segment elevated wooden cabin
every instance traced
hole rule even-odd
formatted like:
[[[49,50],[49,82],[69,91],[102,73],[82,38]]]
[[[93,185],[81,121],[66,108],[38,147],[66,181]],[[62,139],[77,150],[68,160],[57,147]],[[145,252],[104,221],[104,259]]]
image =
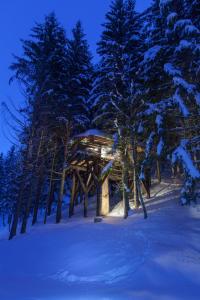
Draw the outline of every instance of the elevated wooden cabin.
[[[95,191],[96,197],[96,216],[105,216],[109,213],[110,209],[109,181],[120,182],[122,178],[122,166],[119,149],[113,153],[113,146],[114,142],[113,137],[108,135],[101,131],[96,129],[92,129],[74,137],[71,143],[71,157],[70,164],[68,167],[68,171],[72,176],[72,187],[69,214],[70,218],[74,213],[74,207],[76,203],[78,195],[83,198],[84,206],[84,216],[87,217],[88,203],[89,194],[91,190]],[[129,173],[129,186],[133,191],[133,175],[131,171]],[[143,155],[143,148],[139,146],[137,150],[140,155]]]

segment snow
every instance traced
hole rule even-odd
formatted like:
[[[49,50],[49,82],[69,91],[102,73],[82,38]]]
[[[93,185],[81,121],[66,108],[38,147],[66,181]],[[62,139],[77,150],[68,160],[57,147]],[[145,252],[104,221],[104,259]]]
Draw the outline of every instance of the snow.
[[[82,210],[76,208],[76,215],[60,224],[54,224],[53,219],[49,219],[47,225],[39,224],[34,227],[25,235],[19,235],[11,241],[7,240],[4,232],[0,238],[1,249],[0,264],[0,298],[4,300],[119,300],[130,300],[134,299],[141,300],[199,300],[200,272],[199,238],[200,218],[200,204],[183,207],[179,205],[178,191],[180,187],[170,184],[154,185],[151,199],[146,201],[148,212],[148,219],[144,220],[142,211],[134,212],[125,220],[120,217],[107,217],[100,223],[94,223],[93,217],[95,213],[93,205],[91,205],[88,219],[82,218]]]
[[[182,140],[182,141],[179,147],[173,152],[172,159],[173,163],[177,161],[175,160],[181,160],[183,163],[185,169],[190,176],[195,179],[199,179],[200,178],[200,174],[199,170],[195,167],[193,163],[189,153],[188,153],[186,149],[187,141],[188,140]]]
[[[151,132],[146,142],[145,157],[148,158],[152,147],[155,135],[155,132]]]
[[[157,146],[157,155],[160,156],[162,152],[164,146],[164,142],[162,137],[161,137],[159,142]]]
[[[200,32],[196,26],[192,25],[187,25],[185,28],[185,32],[188,36],[193,35],[198,35]]]
[[[180,19],[182,20],[178,20],[175,24],[175,30],[184,28],[184,27],[188,26],[192,26],[192,21],[189,19]]]
[[[108,162],[104,168],[103,169],[101,173],[102,176],[109,172],[112,168],[114,161],[113,160],[109,162]]]
[[[178,46],[177,48],[176,46],[175,52],[182,52],[184,50],[192,49],[194,46],[192,43],[186,40],[181,40]]]
[[[166,63],[164,66],[164,70],[168,75],[173,76],[181,76],[181,71],[176,68],[170,63]]]
[[[176,86],[180,86],[185,89],[188,93],[189,94],[190,94],[194,93],[195,87],[194,85],[187,82],[187,81],[180,77],[175,76],[173,79],[174,83]]]
[[[172,24],[177,18],[178,17],[177,13],[173,12],[169,14],[167,18],[167,22],[168,26]]]
[[[196,101],[196,102],[200,107],[200,93],[196,93],[195,97]]]
[[[138,132],[139,134],[144,132],[144,128],[142,123],[141,121],[138,128]]]
[[[164,10],[167,5],[168,5],[173,1],[171,0],[160,0],[160,9],[163,10]]]
[[[177,89],[174,95],[173,99],[175,103],[177,103],[184,117],[188,117],[189,116],[189,112],[185,104],[184,105],[184,101],[181,96],[179,92],[179,89]]]
[[[156,120],[155,121],[158,129],[158,133],[160,133],[162,130],[163,121],[163,117],[161,115],[157,115],[156,118]]]
[[[164,113],[166,110],[168,108],[172,106],[172,103],[171,98],[161,99],[158,103],[145,103],[148,105],[148,109],[146,109],[145,113],[144,111],[144,115],[148,115],[147,116],[155,113],[156,112],[160,114]]]
[[[159,52],[161,51],[162,47],[158,45],[156,45],[152,47],[145,52],[144,57],[143,63],[147,63],[151,61],[154,61],[156,58]]]
[[[100,130],[96,129],[90,129],[82,133],[77,135],[76,137],[88,137],[93,136],[104,137],[108,137],[105,133]]]

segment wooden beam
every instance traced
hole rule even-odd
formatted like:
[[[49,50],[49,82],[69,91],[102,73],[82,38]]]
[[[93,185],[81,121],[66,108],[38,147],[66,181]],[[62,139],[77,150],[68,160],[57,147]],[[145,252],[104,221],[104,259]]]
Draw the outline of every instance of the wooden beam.
[[[101,205],[100,212],[102,216],[106,216],[109,213],[110,209],[109,188],[109,178],[107,177],[103,183],[102,185],[101,198]]]

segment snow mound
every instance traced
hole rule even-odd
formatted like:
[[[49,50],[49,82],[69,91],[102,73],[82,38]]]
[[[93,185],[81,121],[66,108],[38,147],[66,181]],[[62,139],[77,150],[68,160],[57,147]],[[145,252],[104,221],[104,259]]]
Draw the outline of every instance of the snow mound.
[[[123,202],[121,201],[118,203],[117,204],[108,215],[108,216],[113,217],[123,217],[124,212],[123,207]]]

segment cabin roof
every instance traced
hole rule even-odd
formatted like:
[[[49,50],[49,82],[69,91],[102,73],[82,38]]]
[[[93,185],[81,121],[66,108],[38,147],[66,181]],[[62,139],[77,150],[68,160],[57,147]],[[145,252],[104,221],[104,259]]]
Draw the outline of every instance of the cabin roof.
[[[96,129],[90,129],[82,133],[75,136],[75,138],[95,137],[99,137],[108,139],[112,139],[109,135],[100,130]]]

